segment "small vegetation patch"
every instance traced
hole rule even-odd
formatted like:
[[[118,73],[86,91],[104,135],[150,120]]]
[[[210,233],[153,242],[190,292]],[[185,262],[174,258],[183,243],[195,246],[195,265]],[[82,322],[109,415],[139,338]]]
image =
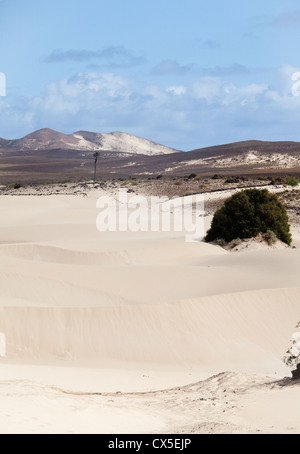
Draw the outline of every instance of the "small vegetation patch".
[[[269,235],[271,242],[274,236],[290,246],[292,240],[291,237],[287,214],[285,208],[276,195],[269,193],[269,190],[248,189],[235,194],[225,201],[224,205],[216,212],[213,218],[212,224],[205,238],[207,242],[223,239],[228,243],[236,239],[242,239],[253,238],[261,233]]]
[[[263,237],[264,239],[270,246],[275,244],[277,240],[277,236],[276,235],[273,231],[269,230],[267,230]]]
[[[298,186],[299,182],[300,181],[296,178],[292,177],[287,177],[286,180],[286,184],[290,186],[294,187]]]

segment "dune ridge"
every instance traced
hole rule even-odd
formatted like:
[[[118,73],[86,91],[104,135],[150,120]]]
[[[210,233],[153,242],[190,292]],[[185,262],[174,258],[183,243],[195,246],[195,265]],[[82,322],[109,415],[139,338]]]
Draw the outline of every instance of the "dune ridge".
[[[214,296],[156,305],[139,305],[103,307],[0,307],[0,331],[6,334],[7,356],[15,358],[82,360],[100,364],[102,360],[112,359],[118,361],[209,365],[263,361],[266,356],[277,358],[285,353],[285,346],[293,327],[291,320],[296,320],[299,312],[300,289],[296,288],[253,291]]]

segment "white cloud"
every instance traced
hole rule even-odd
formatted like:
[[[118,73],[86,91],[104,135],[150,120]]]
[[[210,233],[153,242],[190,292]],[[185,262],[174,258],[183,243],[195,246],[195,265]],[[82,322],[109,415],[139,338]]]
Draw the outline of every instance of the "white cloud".
[[[224,87],[223,101],[221,102],[224,104],[230,104],[234,103],[242,105],[247,105],[256,103],[260,96],[264,94],[268,90],[268,86],[264,84],[252,84],[242,87],[237,87],[231,84]]]
[[[202,77],[195,81],[192,85],[190,92],[193,98],[206,100],[210,104],[220,99],[223,83],[221,79],[216,77]]]
[[[186,87],[182,86],[170,86],[172,87],[168,87],[166,90],[167,93],[171,93],[177,96],[183,95],[185,94],[187,90]]]
[[[299,67],[297,67],[290,65],[286,64],[284,65],[283,65],[277,70],[275,78],[273,85],[274,85],[274,89],[282,96],[287,96],[291,94],[292,94],[294,83],[295,85],[295,80],[293,80],[293,75],[298,72],[300,71]]]
[[[299,140],[298,127],[300,120],[300,96],[294,97],[291,90],[292,83],[291,76],[297,68],[285,65],[278,70],[276,76],[269,84],[251,83],[238,86],[220,77],[205,76],[187,81],[185,85],[171,85],[163,89],[159,83],[145,86],[111,73],[80,73],[71,78],[53,82],[45,87],[44,92],[36,96],[24,98],[0,98],[0,137],[14,138],[42,127],[48,127],[65,132],[73,132],[80,129],[86,129],[98,132],[106,132],[120,130],[143,136],[176,148],[191,149],[203,145],[253,138],[273,140]]]
[[[71,79],[64,79],[60,81],[51,83],[47,86],[43,95],[34,99],[34,104],[37,109],[46,113],[57,114],[74,115],[84,109],[91,112],[97,111],[100,107],[119,99],[127,100],[131,93],[126,80],[113,74],[80,73]]]

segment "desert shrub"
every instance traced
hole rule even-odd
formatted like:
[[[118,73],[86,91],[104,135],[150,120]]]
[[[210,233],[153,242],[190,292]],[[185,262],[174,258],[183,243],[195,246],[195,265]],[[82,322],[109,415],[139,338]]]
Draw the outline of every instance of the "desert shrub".
[[[277,239],[277,238],[276,234],[272,231],[270,230],[266,230],[268,231],[264,234],[264,238],[268,245],[274,245],[276,243]]]
[[[286,180],[286,184],[290,186],[294,186],[292,187],[298,186],[299,182],[300,181],[296,178],[292,177],[287,177]]]
[[[227,243],[237,238],[243,239],[255,237],[260,233],[265,233],[269,230],[273,232],[282,241],[289,245],[291,244],[291,236],[289,232],[290,228],[286,211],[276,195],[269,193],[269,190],[248,189],[235,194],[225,201],[224,205],[216,212],[213,218],[212,224],[205,238],[207,242],[213,241],[219,238],[223,238]]]
[[[222,247],[226,245],[226,243],[224,239],[220,238],[216,240],[216,244]]]
[[[225,180],[225,184],[226,183],[230,184],[239,183],[240,180],[239,177],[234,176],[233,177],[229,177]]]
[[[17,183],[16,182],[13,186],[13,189],[19,189],[23,186],[21,184]]]
[[[230,242],[228,246],[232,249],[236,248],[238,246],[242,243],[242,240],[240,238],[236,238],[234,239]]]
[[[197,174],[193,173],[191,173],[188,177],[189,181],[191,179],[193,179],[197,177]]]
[[[297,370],[300,363],[300,332],[295,332],[297,333],[294,333],[291,339],[291,345],[290,347],[287,351],[285,356],[284,356],[283,360],[286,365],[290,367],[297,367]],[[296,328],[300,328],[300,322],[299,322],[296,327]]]
[[[286,182],[285,178],[281,177],[277,177],[275,178],[271,178],[271,180],[270,184],[273,185],[277,185],[286,184]]]

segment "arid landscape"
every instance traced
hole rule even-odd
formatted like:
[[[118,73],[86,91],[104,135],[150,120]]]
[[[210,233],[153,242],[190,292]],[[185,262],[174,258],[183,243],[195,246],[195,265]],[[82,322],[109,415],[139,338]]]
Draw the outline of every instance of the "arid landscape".
[[[254,177],[263,177],[283,175],[293,175],[299,173],[300,159],[300,142],[278,142],[248,141],[197,149],[185,152],[168,148],[145,139],[118,132],[107,134],[100,134],[88,132],[79,132],[69,135],[47,129],[43,129],[17,140],[10,140],[0,139],[0,180],[3,184],[10,183],[23,183],[75,181],[89,180],[93,177],[94,167],[93,152],[99,152],[99,161],[98,176],[107,179],[122,177],[127,178],[132,177],[147,178],[161,175],[170,177],[178,176],[183,177],[195,173],[200,176],[205,177],[221,174],[226,176],[239,175]]]
[[[300,39],[300,9],[298,0],[239,2],[235,1],[161,0],[144,1],[54,0],[50,2],[0,0],[0,387],[0,434],[98,434],[98,450],[128,449],[137,452],[165,449],[204,451],[202,435],[237,434],[300,434],[300,66],[297,45]]]
[[[14,186],[3,179],[0,194],[2,218],[0,229],[0,331],[5,338],[1,345],[0,372],[0,433],[101,433],[105,434],[156,433],[195,434],[206,433],[300,433],[300,383],[291,380],[291,371],[282,361],[299,318],[300,306],[299,269],[300,231],[299,187],[285,183],[286,169],[281,167],[281,177],[251,177],[239,172],[239,177],[217,175],[214,168],[212,176],[197,175],[196,168],[191,167],[195,172],[190,176],[162,175],[103,178],[100,173],[96,182],[84,180],[47,184],[37,181]],[[187,243],[183,232],[145,232],[117,231],[99,232],[96,227],[98,197],[117,197],[121,190],[131,197],[165,196],[180,200],[196,194],[204,195],[205,211],[205,231],[209,228],[214,213],[230,195],[244,188],[265,188],[279,196],[288,213],[293,241],[290,247],[278,241],[271,246],[263,241],[251,240],[231,250],[199,240]]]

